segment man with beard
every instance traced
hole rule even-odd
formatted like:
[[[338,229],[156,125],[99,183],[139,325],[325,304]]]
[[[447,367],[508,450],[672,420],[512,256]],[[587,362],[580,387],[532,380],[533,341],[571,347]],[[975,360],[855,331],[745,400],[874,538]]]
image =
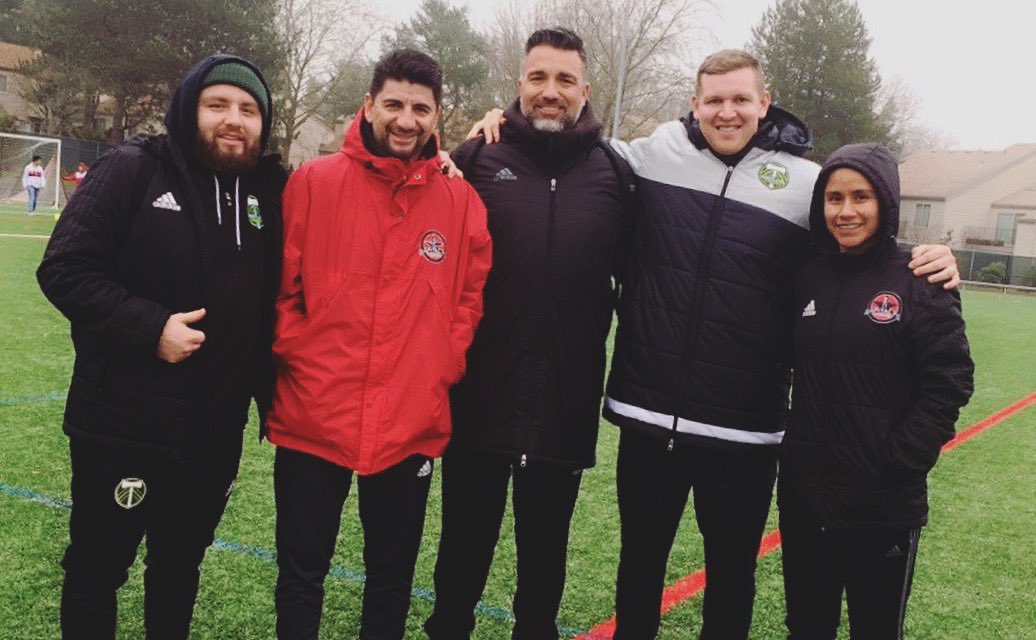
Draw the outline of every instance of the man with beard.
[[[501,143],[483,147],[481,139],[467,142],[455,153],[456,161],[486,203],[494,246],[494,263],[485,290],[485,314],[468,355],[468,373],[451,395],[455,432],[443,464],[443,524],[435,575],[436,608],[424,627],[432,640],[468,638],[475,626],[474,609],[485,586],[505,508],[509,485],[513,481],[517,567],[513,638],[558,638],[556,619],[564,587],[569,527],[584,468],[593,467],[605,368],[605,346],[616,296],[613,285],[631,218],[629,205],[632,172],[601,139],[602,126],[588,104],[590,86],[586,79],[586,57],[580,37],[564,28],[538,30],[529,37],[518,87],[519,97],[506,112]]]
[[[448,389],[464,374],[464,356],[482,312],[482,291],[489,269],[491,249],[484,207],[470,184],[441,175],[434,132],[441,112],[442,70],[432,57],[409,49],[387,53],[375,66],[370,88],[339,152],[303,165],[292,177],[285,192],[284,269],[276,306],[275,354],[278,375],[269,422],[269,438],[277,447],[274,475],[279,576],[275,593],[278,638],[309,639],[318,637],[326,577],[338,536],[343,506],[357,475],[365,577],[359,638],[389,640],[403,638],[434,460],[441,455],[452,433]]]
[[[276,156],[260,157],[270,135],[271,95],[258,69],[242,58],[214,55],[193,67],[174,95],[165,119],[167,134],[128,141],[99,160],[74,193],[53,234],[37,274],[41,288],[53,304],[70,319],[76,356],[63,427],[70,438],[72,507],[60,622],[64,638],[114,638],[116,623],[116,590],[125,582],[142,538],[146,534],[144,624],[148,637],[187,638],[199,581],[199,567],[234,486],[251,398],[255,399],[262,415],[269,404],[272,376],[270,349],[280,243],[280,198],[286,178]]]

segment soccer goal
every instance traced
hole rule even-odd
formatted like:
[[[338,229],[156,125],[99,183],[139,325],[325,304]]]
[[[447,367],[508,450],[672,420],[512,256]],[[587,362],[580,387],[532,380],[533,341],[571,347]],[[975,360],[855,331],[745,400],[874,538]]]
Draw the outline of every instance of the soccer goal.
[[[61,192],[61,140],[24,134],[0,133],[0,202],[27,202],[28,194],[22,185],[22,174],[25,167],[31,160],[33,156],[40,156],[45,170],[45,186],[39,195],[39,204],[52,203],[55,209],[59,209]]]

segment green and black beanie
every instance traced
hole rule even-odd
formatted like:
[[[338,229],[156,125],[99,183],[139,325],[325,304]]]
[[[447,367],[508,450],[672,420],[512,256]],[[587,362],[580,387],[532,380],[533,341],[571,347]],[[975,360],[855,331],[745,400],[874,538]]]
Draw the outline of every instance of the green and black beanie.
[[[254,97],[265,119],[269,111],[269,98],[264,84],[252,69],[245,65],[234,61],[229,61],[224,63],[213,66],[202,82],[200,89],[217,84],[227,84],[243,89]]]

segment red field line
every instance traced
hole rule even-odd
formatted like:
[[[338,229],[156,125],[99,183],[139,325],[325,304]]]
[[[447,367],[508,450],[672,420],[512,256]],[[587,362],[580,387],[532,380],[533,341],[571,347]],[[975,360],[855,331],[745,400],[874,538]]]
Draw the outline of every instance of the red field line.
[[[942,447],[942,452],[949,451],[1030,406],[1036,403],[1036,391],[1028,396],[994,413],[960,432]],[[706,582],[706,573],[703,568],[676,581],[664,590],[661,611],[663,617],[673,608],[687,600],[700,594],[704,589]],[[616,621],[614,614],[609,620],[596,625],[585,634],[578,637],[574,640],[611,640],[614,634]],[[774,529],[764,536],[761,542],[758,557],[765,557],[777,549],[781,542],[779,530]]]

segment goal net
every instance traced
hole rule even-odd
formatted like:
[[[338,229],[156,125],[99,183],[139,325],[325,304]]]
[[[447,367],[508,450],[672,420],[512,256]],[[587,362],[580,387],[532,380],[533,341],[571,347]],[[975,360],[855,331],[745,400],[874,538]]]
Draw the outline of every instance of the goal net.
[[[33,156],[41,156],[41,165],[45,171],[45,186],[38,196],[38,209],[51,204],[56,210],[60,205],[61,187],[61,140],[22,134],[0,133],[0,202],[27,202],[28,194],[22,184],[22,176],[24,168],[31,160]]]

